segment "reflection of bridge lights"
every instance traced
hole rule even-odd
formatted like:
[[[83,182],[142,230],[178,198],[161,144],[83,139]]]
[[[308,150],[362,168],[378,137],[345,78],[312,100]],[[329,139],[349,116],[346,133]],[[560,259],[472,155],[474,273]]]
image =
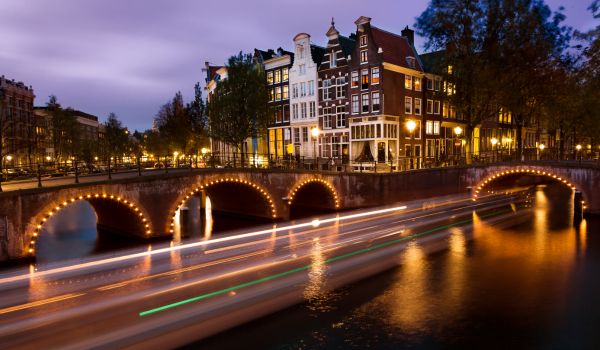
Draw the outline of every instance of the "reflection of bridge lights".
[[[51,217],[63,209],[69,204],[79,200],[88,199],[93,197],[95,198],[99,198],[115,200],[114,195],[108,195],[105,193],[89,193],[86,195],[81,195],[64,200],[49,211],[47,213],[41,220],[39,224],[35,226],[32,236],[34,239],[30,240],[27,251],[29,254],[33,254],[35,250],[35,238],[38,237],[44,223]],[[143,223],[147,221],[140,209],[135,204],[121,198],[122,197],[117,197],[116,202],[122,202],[130,208],[132,208],[133,212],[139,214],[136,216],[140,217]],[[144,231],[148,236],[152,232],[149,224],[144,224]]]
[[[209,181],[191,191],[189,195],[184,196],[182,200],[178,204],[173,213],[169,227],[167,228],[169,233],[175,233],[173,228],[176,214],[179,209],[184,205],[186,200],[190,198],[190,196],[196,195],[199,192],[215,184],[222,183],[238,183],[246,185],[256,190],[267,202],[271,210],[271,215],[273,219],[277,218],[277,214],[274,202],[268,192],[258,185],[249,181],[236,178],[230,178],[228,177]]]
[[[339,201],[337,193],[332,185],[328,182],[322,179],[314,178],[306,180],[303,181],[291,191],[288,195],[288,204],[291,205],[294,197],[301,187],[308,184],[313,182],[317,182],[322,184],[327,187],[327,188],[331,193],[334,199],[334,204],[336,209],[338,209],[340,205],[339,206]]]

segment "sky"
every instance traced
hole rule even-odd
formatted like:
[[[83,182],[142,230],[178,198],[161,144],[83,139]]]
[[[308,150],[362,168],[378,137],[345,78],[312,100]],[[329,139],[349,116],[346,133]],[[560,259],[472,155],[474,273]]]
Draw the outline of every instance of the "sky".
[[[292,37],[301,32],[308,32],[317,44],[326,45],[326,34],[333,16],[339,31],[346,36],[355,30],[354,20],[362,15],[371,17],[374,26],[398,33],[406,26],[413,27],[415,20],[427,6],[429,0],[228,0],[0,0],[0,74],[33,86],[36,95],[35,106],[45,105],[50,94],[56,95],[60,103],[98,116],[102,122],[112,111],[131,129],[143,130],[149,128],[159,107],[181,90],[185,100],[193,99],[193,87],[196,82],[204,82],[204,61],[222,65],[229,56],[240,51],[250,52],[255,48],[292,48]],[[580,30],[589,30],[596,24],[587,8],[592,0],[545,0],[553,11],[564,5],[568,25]],[[424,40],[416,37],[417,48],[421,48]]]

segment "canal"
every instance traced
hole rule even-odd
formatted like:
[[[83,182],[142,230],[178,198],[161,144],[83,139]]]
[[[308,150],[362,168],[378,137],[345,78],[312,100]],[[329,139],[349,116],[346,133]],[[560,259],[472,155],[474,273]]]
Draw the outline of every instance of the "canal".
[[[249,349],[373,349],[486,348],[600,348],[600,218],[596,217],[578,221],[573,218],[572,193],[560,185],[549,185],[535,188],[532,208],[523,212],[517,219],[494,227],[476,220],[467,232],[456,228],[450,236],[445,250],[432,253],[417,244],[412,244],[397,257],[401,264],[396,268],[335,291],[307,289],[304,303],[190,345],[185,349],[233,349],[243,347]],[[38,243],[37,257],[39,264],[106,253],[114,250],[148,245],[143,243],[97,231],[95,227],[95,215],[88,203],[82,202],[70,207],[46,225]],[[213,225],[209,233],[204,226],[190,230],[192,238],[206,237],[220,232],[263,224],[264,222],[230,217],[217,212],[212,212]]]
[[[323,290],[317,297],[313,296],[304,303],[188,346],[189,349],[232,349],[242,347],[248,349],[398,349],[402,348],[419,349],[453,348],[470,349],[494,348],[565,349],[600,349],[600,221],[598,217],[574,222],[572,210],[572,193],[558,185],[537,186],[532,208],[519,219],[497,227],[480,222],[475,223],[470,234],[457,230],[449,237],[447,250],[428,255],[423,247],[413,244],[398,257],[402,263],[396,268],[333,292]]]

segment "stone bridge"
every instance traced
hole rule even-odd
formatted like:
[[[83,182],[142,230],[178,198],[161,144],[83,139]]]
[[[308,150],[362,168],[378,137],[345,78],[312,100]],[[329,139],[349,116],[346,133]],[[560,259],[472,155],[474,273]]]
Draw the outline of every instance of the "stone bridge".
[[[395,173],[353,173],[295,172],[264,170],[206,170],[183,173],[164,174],[92,183],[13,191],[0,194],[0,260],[35,257],[35,245],[39,232],[49,218],[76,201],[87,200],[96,212],[98,226],[109,231],[137,236],[142,239],[171,236],[176,212],[191,196],[208,194],[214,209],[235,214],[281,220],[289,219],[291,209],[300,206],[331,210],[348,209],[390,204],[414,199],[469,192],[475,197],[484,194],[491,183],[502,179],[530,177],[536,179],[558,181],[581,194],[589,213],[600,213],[600,169],[596,167],[574,167],[558,164],[520,163],[477,167],[427,169]]]

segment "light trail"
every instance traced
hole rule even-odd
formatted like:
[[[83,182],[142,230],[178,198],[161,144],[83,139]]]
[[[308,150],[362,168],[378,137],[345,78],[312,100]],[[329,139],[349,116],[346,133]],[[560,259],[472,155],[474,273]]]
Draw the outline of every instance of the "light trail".
[[[170,309],[219,295],[276,279],[310,269],[311,264],[303,266],[265,277],[229,287],[198,296],[190,298],[144,311],[137,314],[141,317]],[[337,261],[343,260],[354,256],[390,246],[399,243],[435,232],[449,228],[473,222],[473,217],[467,219],[444,225],[439,226],[425,231],[393,240],[377,244],[370,247],[364,248],[325,260],[324,263],[327,264]],[[513,210],[503,210],[479,216],[485,218],[503,214]]]
[[[84,293],[72,293],[52,298],[46,299],[41,300],[29,303],[11,307],[0,310],[0,314],[4,314],[17,311],[26,309],[40,306],[65,300],[75,298],[86,294]]]
[[[306,227],[312,227],[312,222],[297,224],[273,228],[242,234],[203,241],[194,242],[171,247],[164,248],[105,259],[68,266],[33,273],[34,276],[45,276],[53,274],[109,264],[144,257],[202,246],[258,236],[283,231]],[[325,223],[348,220],[356,218],[386,213],[403,210],[407,208],[406,206],[399,206],[397,207],[382,209],[332,218],[321,220],[320,223]],[[0,284],[14,282],[29,279],[33,276],[30,274],[25,274],[21,275],[9,277],[0,279]]]

